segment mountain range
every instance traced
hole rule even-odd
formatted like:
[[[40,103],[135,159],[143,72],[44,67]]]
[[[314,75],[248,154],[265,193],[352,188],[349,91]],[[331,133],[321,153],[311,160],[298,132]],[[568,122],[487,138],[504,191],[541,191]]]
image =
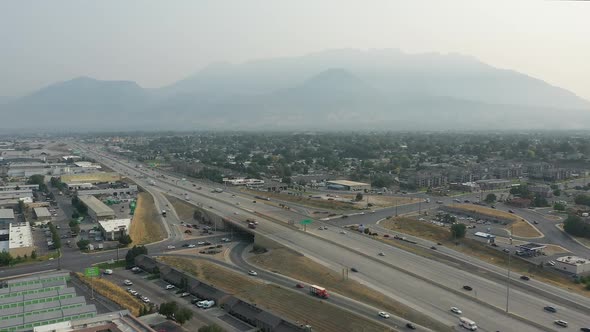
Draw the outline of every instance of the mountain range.
[[[569,91],[515,71],[494,68],[472,57],[456,54],[408,54],[395,49],[362,51],[346,49],[326,51],[303,56],[259,60],[239,64],[219,63],[213,64],[182,80],[157,89],[146,89],[131,81],[104,81],[83,77],[53,84],[23,97],[0,99],[0,129],[34,128],[39,129],[96,130],[197,130],[206,129],[229,130],[462,130],[499,129],[585,129],[590,119],[590,103]]]

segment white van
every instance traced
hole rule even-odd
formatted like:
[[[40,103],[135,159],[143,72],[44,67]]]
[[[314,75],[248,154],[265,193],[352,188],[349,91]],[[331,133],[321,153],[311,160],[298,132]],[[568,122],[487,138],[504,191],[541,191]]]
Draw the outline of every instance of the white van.
[[[467,318],[463,317],[461,317],[460,320],[460,326],[461,326],[471,331],[475,331],[478,328],[475,322]]]
[[[213,307],[215,305],[215,301],[211,300],[210,301],[206,301],[202,306],[203,309],[207,309]]]

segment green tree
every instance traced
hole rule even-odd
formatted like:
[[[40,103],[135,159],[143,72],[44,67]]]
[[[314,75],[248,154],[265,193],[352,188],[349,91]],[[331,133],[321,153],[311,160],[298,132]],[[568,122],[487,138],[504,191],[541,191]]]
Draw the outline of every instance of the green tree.
[[[359,193],[356,194],[355,200],[358,202],[358,201],[362,201],[363,199],[363,194],[359,192]]]
[[[181,325],[182,325],[191,319],[193,315],[193,313],[190,309],[183,307],[178,309],[177,309],[175,313],[175,320]]]
[[[0,253],[0,266],[8,266],[13,261],[13,257],[7,251],[3,251],[1,252]]]
[[[488,193],[484,201],[489,204],[493,203],[497,200],[497,196],[495,194],[491,193],[489,195]]]
[[[447,213],[448,214],[443,215],[441,219],[441,222],[449,224],[454,224],[456,221],[456,217],[452,215]]]
[[[545,207],[550,206],[546,198],[540,195],[535,195],[533,200],[532,205],[536,207]]]
[[[87,246],[91,243],[87,240],[86,240],[82,239],[84,240],[79,240],[76,244],[80,250],[85,250],[89,247]]]
[[[560,189],[556,189],[553,191],[553,195],[555,196],[559,196],[561,195],[561,191]]]
[[[130,268],[131,267],[135,265],[135,257],[139,256],[140,255],[147,255],[148,251],[146,247],[144,246],[133,246],[127,253],[125,258],[126,262],[126,267]]]
[[[565,211],[566,209],[566,204],[565,204],[562,202],[556,202],[553,207],[554,210],[559,211]]]
[[[564,230],[569,234],[576,236],[585,237],[590,238],[590,223],[585,222],[579,217],[574,215],[570,215],[564,222]]]
[[[210,325],[209,325],[201,327],[198,330],[198,332],[224,332],[225,330],[219,326],[214,324]]]
[[[574,201],[576,204],[590,206],[590,196],[588,195],[580,194],[582,195],[577,195],[574,199]]]
[[[178,310],[178,306],[176,302],[172,301],[173,302],[165,302],[161,304],[160,304],[159,308],[158,313],[168,318],[172,318]]]
[[[37,257],[36,249],[35,251],[34,249],[31,253],[31,259],[36,259]]]
[[[461,223],[457,223],[459,224],[453,224],[451,227],[451,235],[452,235],[454,239],[459,239],[465,237],[466,231],[466,225]]]

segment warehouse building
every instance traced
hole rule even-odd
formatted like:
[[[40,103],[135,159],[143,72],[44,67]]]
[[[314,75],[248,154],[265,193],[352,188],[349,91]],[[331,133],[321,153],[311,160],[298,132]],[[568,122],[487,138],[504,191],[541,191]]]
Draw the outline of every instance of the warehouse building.
[[[79,196],[79,200],[88,208],[88,214],[94,221],[113,219],[115,216],[115,212],[109,207],[95,197],[93,196],[85,195],[83,196]]]
[[[62,273],[50,274],[46,273],[33,276],[5,281],[0,291],[0,331],[11,331],[32,330],[36,327],[78,319],[89,318],[96,316],[96,307],[92,305],[86,305],[84,296],[78,296],[73,288],[68,288],[66,283],[69,278],[69,273]]]
[[[15,218],[14,211],[11,209],[0,209],[0,229],[6,229],[8,228],[10,223],[14,223],[15,222]]]
[[[122,234],[128,234],[129,229],[131,221],[131,219],[113,219],[111,220],[105,220],[99,221],[99,226],[102,234],[105,239],[114,241],[119,239]]]
[[[74,320],[37,327],[33,328],[33,332],[50,332],[61,331],[65,332],[78,331],[90,332],[101,331],[114,331],[137,332],[156,332],[151,327],[135,317],[127,310],[120,310],[122,311],[111,312],[89,318],[82,318]]]
[[[116,188],[94,189],[95,188],[90,189],[78,188],[78,195],[100,195],[115,196],[132,195],[136,195],[138,192],[138,185],[129,185],[128,187]]]
[[[121,180],[121,176],[117,173],[113,172],[90,172],[92,173],[69,174],[61,176],[61,182],[70,184],[75,183],[114,183]]]
[[[365,183],[346,180],[331,180],[326,182],[326,185],[328,189],[338,190],[355,191],[359,191],[370,190],[372,185]]]
[[[555,259],[555,268],[561,271],[566,272],[573,274],[580,275],[590,274],[590,260],[575,256],[563,256]]]
[[[30,256],[32,252],[35,248],[33,244],[33,238],[31,228],[28,223],[13,223],[9,225],[8,236],[8,252],[14,257],[20,256],[24,258],[24,255]],[[4,250],[7,244],[3,244],[3,248]]]
[[[51,214],[47,208],[45,207],[36,207],[34,208],[33,209],[33,213],[36,219],[35,225],[36,224],[45,224],[51,220]]]

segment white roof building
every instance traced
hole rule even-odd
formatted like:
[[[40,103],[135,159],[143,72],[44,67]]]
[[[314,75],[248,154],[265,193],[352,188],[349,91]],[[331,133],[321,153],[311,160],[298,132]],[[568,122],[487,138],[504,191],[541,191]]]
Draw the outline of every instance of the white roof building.
[[[99,224],[104,237],[108,240],[117,240],[121,233],[128,234],[131,221],[131,219],[113,219],[111,220],[105,220],[99,221]]]
[[[590,273],[590,260],[583,258],[575,256],[563,256],[555,259],[555,268],[563,271],[579,275],[586,274]]]

